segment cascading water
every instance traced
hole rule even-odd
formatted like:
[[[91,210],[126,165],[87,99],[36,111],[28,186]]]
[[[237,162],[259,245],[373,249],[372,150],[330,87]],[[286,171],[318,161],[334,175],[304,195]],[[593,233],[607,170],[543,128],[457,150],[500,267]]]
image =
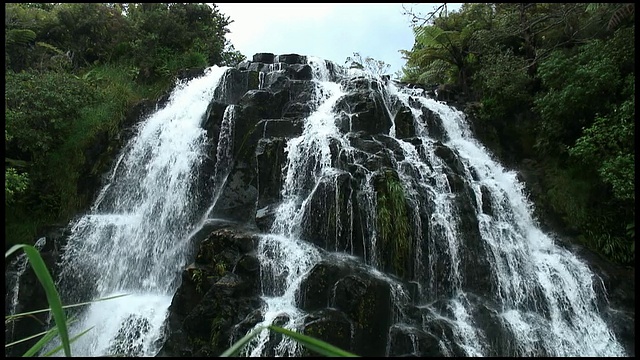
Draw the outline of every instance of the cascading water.
[[[171,95],[167,105],[140,123],[137,135],[132,139],[119,159],[109,181],[88,214],[81,217],[73,225],[61,263],[61,292],[67,303],[74,300],[96,299],[125,293],[130,295],[118,299],[95,303],[77,315],[80,320],[69,328],[71,334],[93,327],[91,331],[72,344],[72,353],[77,356],[95,356],[113,354],[132,356],[152,356],[159,350],[162,325],[173,295],[179,284],[180,272],[192,255],[188,238],[203,210],[194,185],[199,166],[206,157],[206,132],[201,126],[215,90],[227,69],[218,67],[208,68],[204,76],[179,84]]]
[[[418,286],[414,302],[422,314],[420,323],[410,320],[403,310],[407,297],[397,278],[378,273],[385,265],[381,258],[386,234],[379,234],[382,202],[389,200],[378,196],[374,179],[381,171],[369,169],[359,149],[351,145],[352,112],[338,110],[337,102],[350,92],[338,83],[330,81],[324,61],[310,57],[316,91],[311,114],[305,118],[302,135],[289,139],[286,146],[287,159],[284,167],[280,201],[270,233],[262,235],[258,250],[261,267],[262,296],[266,304],[262,310],[263,320],[255,327],[273,324],[300,331],[307,313],[299,308],[300,285],[319,262],[337,256],[326,251],[346,251],[329,245],[321,249],[305,240],[306,215],[331,209],[312,209],[314,194],[327,184],[335,189],[335,204],[339,196],[338,178],[345,173],[344,162],[363,174],[356,182],[357,194],[347,202],[346,209],[348,222],[342,223],[340,215],[334,217],[336,235],[344,229],[354,232],[354,199],[364,220],[364,240],[361,260],[367,270],[390,284],[394,303],[393,328],[403,331],[414,328],[436,335],[432,324],[445,324],[452,332],[437,334],[441,354],[464,356],[595,356],[625,355],[624,350],[599,314],[595,275],[571,253],[555,245],[553,239],[538,228],[531,215],[532,209],[515,174],[502,168],[472,136],[461,113],[414,90],[401,88],[358,70],[341,71],[342,79],[367,78],[370,91],[380,91],[387,112],[392,119],[399,107],[409,108],[416,136],[398,136],[399,124],[393,123],[386,134],[373,139],[374,143],[396,149],[387,149],[391,162],[388,166],[396,173],[407,201],[413,207],[405,215],[413,228],[406,236],[413,239],[413,275],[405,280]],[[267,332],[262,332],[245,349],[245,355],[296,356],[302,350],[287,337],[274,344]],[[425,107],[442,120],[440,133],[423,119]],[[482,316],[489,317],[500,334],[495,335],[478,323]],[[490,288],[477,291],[479,279],[484,276]],[[415,334],[409,333],[415,352],[418,346]],[[450,173],[451,162],[455,163],[460,174]],[[339,124],[345,116],[350,120],[347,128]],[[342,154],[342,166],[334,156],[336,152]],[[353,237],[350,233],[350,251],[354,251]],[[486,301],[477,300],[479,294],[487,297]],[[467,205],[461,205],[460,198],[466,199]]]
[[[541,231],[536,225],[531,215],[531,205],[524,194],[524,190],[515,173],[505,171],[471,135],[464,118],[463,114],[443,104],[424,97],[418,97],[418,101],[442,117],[448,140],[446,144],[458,152],[467,176],[465,180],[471,185],[476,199],[476,214],[482,241],[490,264],[493,285],[497,292],[495,300],[500,321],[511,331],[515,345],[512,353],[523,356],[539,355],[554,356],[623,356],[624,351],[598,313],[596,293],[594,289],[597,280],[587,267],[568,251],[555,245],[551,237]],[[468,355],[488,356],[487,349],[476,339],[487,334],[473,334],[462,342]],[[477,329],[473,321],[465,320],[472,309],[465,309],[465,303],[452,299],[452,306],[457,320]],[[493,208],[490,215],[483,212],[483,201],[489,201]],[[408,105],[408,94],[396,92],[399,98]],[[464,291],[454,286],[459,293],[456,297],[464,297]],[[451,251],[448,255],[452,263],[457,263]],[[489,196],[483,196],[483,187],[488,190]]]
[[[219,336],[229,324],[230,343],[240,338],[246,330],[272,324],[313,335],[335,333],[334,339],[364,355],[509,356],[598,356],[625,355],[625,351],[600,315],[603,302],[599,280],[574,254],[556,245],[552,237],[539,229],[531,215],[532,209],[514,172],[506,171],[472,136],[462,113],[419,92],[356,69],[347,69],[311,56],[305,65],[294,55],[282,55],[273,64],[256,63],[261,72],[238,68],[231,77],[221,68],[211,68],[206,75],[177,87],[166,106],[141,123],[138,134],[122,153],[89,214],[74,222],[62,261],[60,283],[66,304],[128,292],[127,297],[94,304],[77,315],[80,321],[71,327],[72,334],[96,326],[72,346],[74,355],[126,354],[132,356],[156,355],[166,337],[176,336],[168,351],[182,352],[181,345],[206,348],[204,354],[220,351]],[[178,302],[198,310],[181,309],[174,323],[198,323],[194,333],[161,331],[170,304],[180,282],[180,272],[193,261],[193,237],[204,237],[206,256],[195,260],[193,268],[212,278],[180,294]],[[203,200],[198,171],[206,157],[206,133],[201,124],[219,96],[226,107],[217,114],[219,135],[210,182]],[[242,350],[248,356],[297,356],[305,354],[298,342],[263,331]],[[248,216],[244,210],[259,205],[265,207]],[[236,89],[232,97],[222,91],[226,87]],[[262,163],[283,159],[282,166]],[[254,85],[235,84],[241,78]],[[253,246],[246,233],[258,240]]]

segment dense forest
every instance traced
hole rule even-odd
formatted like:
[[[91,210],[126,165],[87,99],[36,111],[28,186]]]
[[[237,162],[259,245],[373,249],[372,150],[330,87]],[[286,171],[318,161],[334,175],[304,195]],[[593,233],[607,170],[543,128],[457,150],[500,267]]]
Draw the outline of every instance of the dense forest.
[[[215,5],[198,4],[88,3],[23,3],[5,5],[5,120],[5,224],[6,246],[18,243],[33,243],[47,225],[67,223],[73,216],[87,207],[95,194],[95,187],[113,159],[126,115],[131,108],[145,99],[154,101],[166,93],[174,85],[177,74],[183,69],[202,68],[212,65],[234,65],[245,58],[225,38],[231,20],[219,11]]]
[[[635,257],[634,121],[635,111],[635,27],[634,4],[502,4],[480,3],[463,5],[459,11],[448,12],[445,4],[430,14],[413,14],[414,48],[402,52],[407,60],[401,80],[427,86],[439,84],[438,89],[462,98],[479,137],[507,166],[518,168],[526,163],[538,180],[534,200],[540,213],[592,250],[619,264],[632,265]],[[87,178],[99,179],[108,169],[129,110],[145,99],[157,100],[169,90],[181,70],[216,65],[235,65],[245,58],[225,38],[231,20],[213,5],[172,3],[168,4],[117,3],[83,4],[22,3],[5,5],[5,196],[5,244],[32,243],[48,224],[64,224],[89,205],[96,187],[87,186]]]

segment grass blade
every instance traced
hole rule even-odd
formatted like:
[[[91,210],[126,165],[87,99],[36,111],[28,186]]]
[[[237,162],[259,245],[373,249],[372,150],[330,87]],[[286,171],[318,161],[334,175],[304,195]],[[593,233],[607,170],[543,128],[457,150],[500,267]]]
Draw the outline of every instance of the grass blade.
[[[91,327],[78,334],[69,340],[69,344],[70,344],[77,340],[77,339],[85,334],[94,328],[94,326]],[[42,356],[48,357],[58,352],[63,346],[64,345],[60,345],[45,354]]]
[[[63,309],[67,309],[91,304],[95,302],[104,301],[127,296],[130,294],[120,294],[122,295],[117,295],[109,297],[103,298],[98,299],[87,302],[80,303],[69,305],[62,306]],[[49,308],[27,312],[17,314],[9,315],[5,316],[5,321],[15,320],[13,319],[16,318],[39,313],[46,312],[50,311],[52,309]]]
[[[267,327],[273,331],[277,332],[290,337],[302,344],[311,350],[323,355],[327,356],[336,357],[359,357],[356,355],[336,347],[323,341],[283,328],[271,325]]]
[[[57,335],[58,331],[57,327],[53,328],[52,328],[46,332],[45,331],[45,336],[44,336],[35,344],[22,355],[24,357],[30,357],[34,356],[37,352],[41,350],[44,345],[48,343]]]
[[[70,357],[71,353],[67,326],[65,313],[62,307],[59,295],[52,278],[38,250],[34,246],[23,244],[15,245],[6,252],[5,258],[17,250],[21,249],[25,252],[34,271],[45,291],[50,308],[63,345],[65,356]]]
[[[44,335],[46,335],[50,330],[42,332],[41,332],[24,338],[19,340],[17,340],[8,344],[5,344],[5,348],[7,348],[18,344]]]
[[[219,356],[222,357],[229,357],[237,355],[242,348],[253,338],[257,335],[266,328],[262,327],[253,331],[246,335],[235,343],[228,349]]]

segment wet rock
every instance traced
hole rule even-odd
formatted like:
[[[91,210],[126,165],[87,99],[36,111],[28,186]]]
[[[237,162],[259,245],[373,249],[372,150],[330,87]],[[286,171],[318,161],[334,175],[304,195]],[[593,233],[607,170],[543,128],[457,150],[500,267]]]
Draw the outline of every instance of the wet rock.
[[[282,54],[276,56],[274,62],[280,62],[288,64],[306,64],[307,62],[307,57],[303,55],[293,54]]]
[[[354,333],[352,346],[346,349],[363,356],[370,356],[384,354],[386,343],[386,335],[392,319],[391,306],[391,296],[389,284],[384,280],[377,278],[363,270],[345,263],[322,262],[314,266],[307,278],[301,284],[299,296],[301,308],[307,311],[314,311],[328,307],[341,311],[341,316],[345,316],[352,325]]]
[[[347,351],[352,348],[351,329],[351,325],[349,321],[342,312],[332,309],[325,309],[310,314],[304,319],[303,334],[322,340]],[[303,352],[303,356],[312,356],[317,354],[305,348]]]
[[[396,137],[402,139],[410,138],[416,136],[416,131],[414,126],[414,122],[413,113],[410,108],[404,107],[398,111],[394,117],[394,123],[396,127]]]
[[[386,109],[382,97],[379,92],[370,92],[358,91],[360,92],[351,93],[344,96],[339,100],[334,107],[335,111],[343,111],[347,114],[351,115],[350,119],[351,121],[350,131],[356,132],[363,131],[368,134],[388,134],[392,124],[392,122]]]
[[[209,215],[210,218],[218,218],[252,225],[255,219],[256,203],[258,192],[254,184],[255,180],[254,169],[244,168],[236,166],[230,173],[225,182],[221,193]]]
[[[182,284],[174,296],[170,309],[165,331],[167,339],[158,356],[218,356],[228,348],[230,340],[259,321],[261,314],[256,313],[256,309],[260,309],[263,303],[260,297],[259,274],[257,260],[253,254],[257,245],[257,237],[246,231],[230,228],[213,231],[199,244],[195,263],[184,271]]]
[[[283,175],[282,171],[286,161],[285,147],[286,143],[284,139],[280,138],[272,138],[270,139],[261,139],[258,143],[256,151],[257,171],[257,184],[258,198],[257,207],[262,208],[268,205],[279,201],[281,196],[280,192],[282,184]]]
[[[254,54],[252,58],[254,62],[261,62],[270,64],[274,62],[275,56],[273,53],[256,53],[258,54]]]
[[[395,326],[391,327],[389,335],[389,356],[396,357],[445,357],[446,355],[440,350],[439,339],[432,334],[423,331],[414,327],[400,326]]]
[[[358,230],[361,222],[357,205],[355,185],[349,173],[341,173],[334,176],[324,178],[312,193],[309,205],[304,209],[302,222],[304,225],[301,232],[301,237],[329,251],[338,251],[359,256],[363,255],[363,242],[362,233]]]

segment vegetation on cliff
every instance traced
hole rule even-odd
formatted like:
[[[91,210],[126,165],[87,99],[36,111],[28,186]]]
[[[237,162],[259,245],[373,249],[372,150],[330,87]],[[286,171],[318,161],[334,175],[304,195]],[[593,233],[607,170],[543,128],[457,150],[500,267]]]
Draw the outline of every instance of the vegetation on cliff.
[[[477,136],[510,166],[522,169],[523,159],[528,159],[539,186],[532,194],[542,218],[551,219],[593,250],[618,263],[633,264],[635,255],[635,192],[634,184],[635,162],[634,140],[635,122],[635,29],[634,4],[519,3],[515,4],[474,3],[463,5],[459,11],[448,12],[445,4],[427,15],[409,13],[414,19],[415,44],[412,49],[403,51],[407,64],[403,70],[403,81],[435,86],[458,95],[467,102],[467,113],[473,117]]]
[[[121,142],[120,137],[129,110],[144,99],[156,100],[169,90],[180,70],[215,65],[233,65],[245,58],[225,38],[231,20],[219,11],[215,5],[170,3],[153,4],[133,3],[5,3],[5,121],[5,234],[8,239],[6,247],[16,243],[32,243],[44,225],[66,222],[89,204],[102,174],[106,171]]]

